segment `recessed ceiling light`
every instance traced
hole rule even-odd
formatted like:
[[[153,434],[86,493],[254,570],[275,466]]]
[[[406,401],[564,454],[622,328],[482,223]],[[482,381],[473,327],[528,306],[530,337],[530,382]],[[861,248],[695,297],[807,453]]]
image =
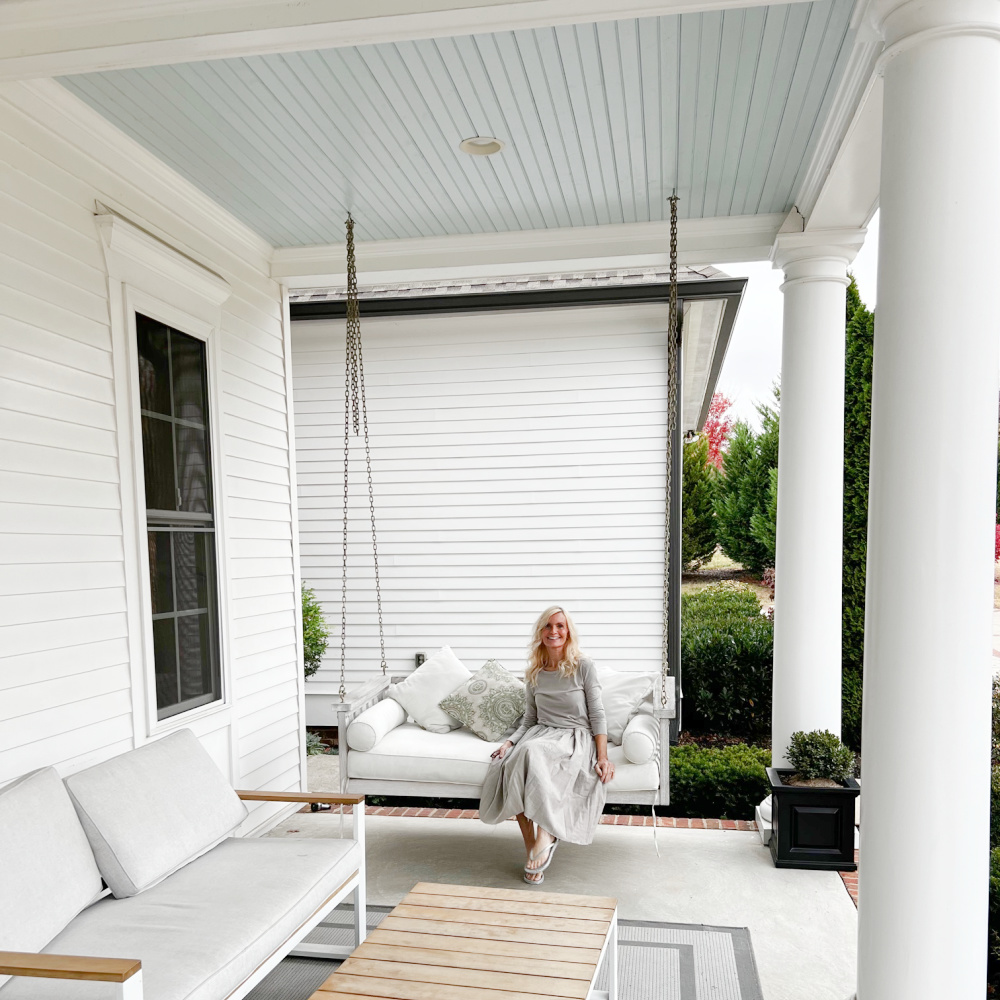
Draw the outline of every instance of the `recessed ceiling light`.
[[[491,155],[503,149],[505,144],[500,140],[493,137],[475,136],[460,141],[459,148],[464,152],[473,155]]]

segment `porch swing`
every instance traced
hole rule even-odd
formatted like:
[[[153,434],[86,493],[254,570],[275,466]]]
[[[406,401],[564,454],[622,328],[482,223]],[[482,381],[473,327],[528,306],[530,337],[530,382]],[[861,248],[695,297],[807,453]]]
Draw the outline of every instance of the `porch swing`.
[[[389,685],[404,678],[388,676],[385,646],[373,486],[354,243],[354,222],[349,214],[346,223],[347,284],[344,437],[344,482],[339,702],[333,706],[338,720],[340,783],[343,794],[478,799],[494,745],[464,728],[445,733],[429,732],[406,718],[404,713],[388,695]],[[669,615],[671,599],[671,490],[674,468],[679,340],[677,290],[677,195],[670,200],[670,270],[667,357],[668,399],[661,660],[658,690],[655,682],[625,726],[621,745],[609,745],[609,757],[615,765],[615,777],[608,785],[607,802],[648,806],[669,804],[669,766],[670,722],[676,717],[675,678],[669,671]],[[370,517],[381,674],[347,694],[346,683],[350,436],[363,436]]]

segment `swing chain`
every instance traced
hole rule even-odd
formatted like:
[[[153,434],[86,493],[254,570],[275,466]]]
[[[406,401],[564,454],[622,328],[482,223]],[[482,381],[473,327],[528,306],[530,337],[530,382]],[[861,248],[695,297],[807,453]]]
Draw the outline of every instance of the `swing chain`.
[[[346,223],[347,235],[346,245],[347,267],[344,455],[344,497],[343,522],[340,685],[339,694],[342,702],[346,697],[347,571],[348,545],[349,454],[351,429],[357,437],[363,430],[372,539],[382,675],[387,674],[377,541],[374,496],[364,374],[354,240],[354,222],[349,213]]]
[[[671,540],[671,501],[673,482],[674,448],[677,414],[677,371],[679,347],[678,300],[678,271],[677,210],[678,196],[674,194],[669,198],[670,208],[670,276],[667,345],[667,412],[665,502],[663,595],[661,661],[661,707],[665,707],[667,702],[667,679],[669,671],[669,643]]]

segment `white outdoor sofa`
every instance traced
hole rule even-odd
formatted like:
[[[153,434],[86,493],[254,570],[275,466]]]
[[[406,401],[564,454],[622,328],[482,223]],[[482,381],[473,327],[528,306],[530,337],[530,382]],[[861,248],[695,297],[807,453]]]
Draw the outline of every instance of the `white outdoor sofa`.
[[[61,780],[53,768],[32,772],[0,790],[0,985],[1,1000],[87,1000],[117,996],[126,1000],[240,1000],[348,895],[354,894],[355,947],[365,936],[364,797],[234,791],[190,730],[183,730]],[[248,815],[242,800],[353,804],[353,837],[341,839],[242,838],[231,835]],[[343,958],[351,948],[304,944],[300,953]]]
[[[465,728],[445,733],[428,732],[409,720],[403,722],[404,712],[383,712],[379,706],[387,697],[390,679],[383,676],[360,686],[334,707],[337,712],[341,792],[348,794],[479,799],[492,753],[498,744],[485,741]],[[670,800],[669,775],[669,724],[676,714],[673,677],[668,677],[666,705],[658,707],[659,678],[625,729],[626,738],[630,732],[653,743],[651,759],[643,763],[633,763],[626,758],[624,745],[609,745],[609,759],[615,764],[615,776],[608,785],[608,803],[647,805],[668,805]],[[363,750],[351,748],[347,731],[354,722],[369,723],[370,735]]]

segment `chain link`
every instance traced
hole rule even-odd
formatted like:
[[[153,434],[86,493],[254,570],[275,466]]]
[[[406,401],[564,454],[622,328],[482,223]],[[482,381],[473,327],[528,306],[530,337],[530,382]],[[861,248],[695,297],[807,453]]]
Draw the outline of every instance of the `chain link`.
[[[662,629],[661,662],[661,706],[665,707],[667,702],[667,680],[669,672],[669,640],[671,557],[671,502],[673,483],[674,445],[677,415],[677,371],[679,347],[677,255],[677,211],[678,195],[670,196],[670,277],[667,356],[667,415],[665,499]]]
[[[350,433],[352,429],[356,437],[363,430],[373,552],[380,649],[381,672],[384,676],[387,672],[378,555],[375,508],[365,387],[354,239],[354,223],[350,214],[346,222],[347,234],[346,249],[347,261],[346,340],[344,452],[344,497],[343,520],[341,647],[339,694],[342,702],[346,697],[347,573]]]

